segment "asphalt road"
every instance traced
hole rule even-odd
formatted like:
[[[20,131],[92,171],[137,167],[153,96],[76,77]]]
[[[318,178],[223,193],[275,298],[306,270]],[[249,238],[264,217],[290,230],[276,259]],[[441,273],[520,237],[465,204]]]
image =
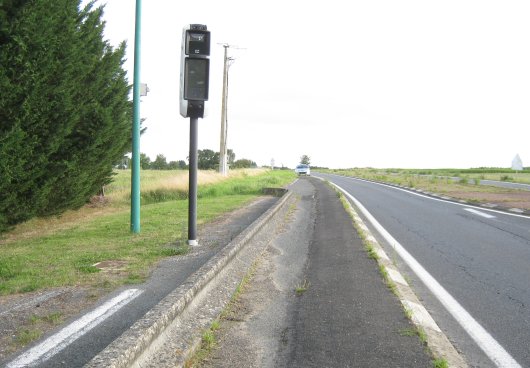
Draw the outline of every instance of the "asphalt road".
[[[530,367],[530,244],[530,218],[496,212],[428,198],[399,189],[355,179],[331,175],[316,174],[339,185],[357,199],[394,238],[406,249],[493,338],[520,366]],[[503,366],[499,362],[493,363],[490,355],[486,354],[422,282],[401,260],[396,259],[412,281],[413,287],[444,331],[466,357],[470,365],[478,367]],[[392,248],[387,244],[390,255]]]

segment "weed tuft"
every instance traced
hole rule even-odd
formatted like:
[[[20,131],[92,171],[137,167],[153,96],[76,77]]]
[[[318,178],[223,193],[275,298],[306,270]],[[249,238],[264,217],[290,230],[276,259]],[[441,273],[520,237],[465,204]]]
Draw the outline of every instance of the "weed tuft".
[[[306,280],[304,280],[304,281],[298,284],[295,288],[296,295],[301,295],[309,289],[310,283]]]
[[[417,336],[417,330],[414,328],[405,328],[399,331],[399,333],[400,336],[406,336],[410,337],[413,336]]]
[[[202,343],[204,348],[208,350],[209,350],[215,346],[216,342],[216,338],[214,333],[212,330],[208,330],[204,332],[202,336]]]
[[[15,337],[15,342],[20,346],[24,346],[38,339],[42,336],[42,331],[38,329],[24,329],[20,331],[19,331]]]
[[[58,312],[54,312],[44,317],[44,320],[49,323],[53,325],[57,325],[61,323],[63,319],[62,314],[63,313]]]
[[[435,359],[433,362],[433,368],[449,368],[449,366],[448,362],[444,359]]]
[[[375,260],[379,260],[379,256],[375,250],[374,246],[372,244],[365,242],[365,249],[368,255],[368,258]]]
[[[210,328],[212,331],[216,331],[220,329],[221,325],[219,320],[214,320],[211,325]]]

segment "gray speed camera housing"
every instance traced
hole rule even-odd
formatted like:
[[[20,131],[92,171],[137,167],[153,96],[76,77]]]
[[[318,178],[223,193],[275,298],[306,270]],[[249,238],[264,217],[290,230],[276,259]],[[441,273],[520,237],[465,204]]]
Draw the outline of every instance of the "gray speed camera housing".
[[[207,29],[206,25],[195,24],[191,24],[183,29],[181,52],[180,87],[180,113],[183,117],[198,118],[202,118],[206,116],[206,110],[205,103],[208,99],[209,80],[210,33]]]

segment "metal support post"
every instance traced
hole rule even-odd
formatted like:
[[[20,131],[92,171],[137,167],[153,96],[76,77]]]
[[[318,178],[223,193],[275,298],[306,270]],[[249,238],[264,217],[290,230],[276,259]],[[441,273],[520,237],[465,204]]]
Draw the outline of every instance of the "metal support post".
[[[130,228],[132,233],[140,233],[140,63],[141,13],[141,0],[136,0],[135,35],[134,62],[133,100],[133,113],[132,136],[131,184],[131,221]]]
[[[193,246],[198,246],[197,233],[197,183],[198,161],[198,118],[190,118],[190,138],[189,161],[189,183],[188,230],[188,245]]]

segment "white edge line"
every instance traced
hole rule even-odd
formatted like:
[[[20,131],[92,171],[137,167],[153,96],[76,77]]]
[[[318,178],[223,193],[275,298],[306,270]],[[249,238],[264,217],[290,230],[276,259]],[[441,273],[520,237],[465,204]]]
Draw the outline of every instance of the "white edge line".
[[[75,321],[47,339],[21,355],[6,366],[8,368],[27,367],[33,365],[40,360],[44,360],[48,359],[63,349],[72,342],[93,328],[106,319],[122,307],[127,304],[141,294],[144,290],[133,289],[129,289],[124,291],[117,296],[103,304],[94,310]]]
[[[383,227],[357,199],[336,184],[331,183],[348,197],[355,204],[374,227],[378,231],[429,289],[472,338],[485,353],[498,367],[503,367],[522,368],[511,356],[448,292],[443,287],[434,277],[430,275],[412,255]]]

